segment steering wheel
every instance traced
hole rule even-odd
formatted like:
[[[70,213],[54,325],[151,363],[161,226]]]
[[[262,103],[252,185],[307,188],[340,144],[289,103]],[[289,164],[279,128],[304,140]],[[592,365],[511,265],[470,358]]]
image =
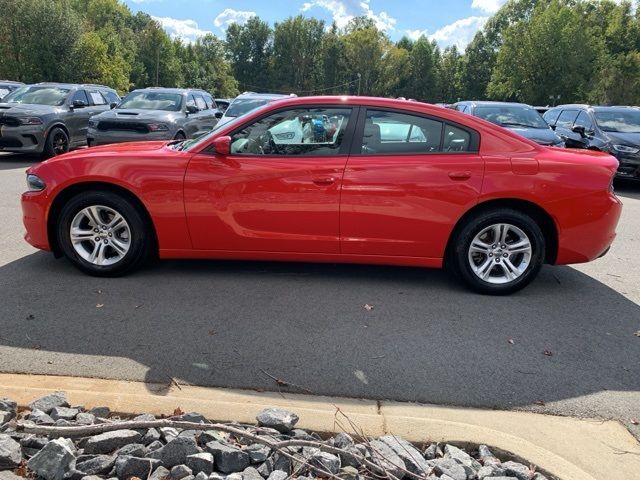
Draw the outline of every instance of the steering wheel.
[[[256,139],[252,138],[248,138],[243,148],[245,152],[253,154],[257,154],[264,155],[264,151],[263,147]]]

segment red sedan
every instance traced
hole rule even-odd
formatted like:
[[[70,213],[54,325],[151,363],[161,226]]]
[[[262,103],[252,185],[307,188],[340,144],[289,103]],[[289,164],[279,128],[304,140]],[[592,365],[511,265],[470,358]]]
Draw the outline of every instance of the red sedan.
[[[286,99],[266,105],[195,140],[120,144],[76,151],[45,161],[27,171],[28,191],[21,196],[28,243],[66,257],[81,270],[92,275],[117,276],[132,270],[153,254],[163,258],[198,258],[366,263],[448,268],[476,291],[493,294],[512,293],[530,283],[543,265],[586,262],[604,255],[613,241],[622,206],[611,188],[618,161],[605,153],[546,148],[476,117],[422,103],[367,97],[313,97]]]

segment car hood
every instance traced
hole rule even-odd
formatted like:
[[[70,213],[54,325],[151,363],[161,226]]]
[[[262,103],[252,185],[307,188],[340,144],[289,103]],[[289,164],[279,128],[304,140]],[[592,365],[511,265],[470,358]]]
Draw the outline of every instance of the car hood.
[[[171,121],[181,114],[181,112],[170,112],[159,110],[137,109],[116,109],[118,108],[106,111],[92,117],[91,119],[117,121],[138,121],[142,122],[151,121]]]
[[[512,131],[539,144],[546,145],[553,145],[561,142],[563,140],[550,128],[534,128],[512,127],[507,127]]]
[[[0,114],[5,115],[16,115],[27,116],[31,115],[36,116],[56,113],[61,110],[61,107],[34,104],[0,103]]]
[[[631,133],[609,132],[605,132],[606,136],[610,139],[613,144],[620,144],[632,146],[636,146],[640,147],[640,133]]]

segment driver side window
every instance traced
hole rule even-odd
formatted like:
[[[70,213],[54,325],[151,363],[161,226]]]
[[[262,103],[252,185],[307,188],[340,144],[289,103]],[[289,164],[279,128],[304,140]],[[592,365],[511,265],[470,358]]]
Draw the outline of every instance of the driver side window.
[[[263,118],[243,128],[232,135],[231,144],[231,153],[243,155],[312,156],[326,156],[339,154],[347,124],[351,115],[351,108],[322,108],[300,108],[278,112]]]

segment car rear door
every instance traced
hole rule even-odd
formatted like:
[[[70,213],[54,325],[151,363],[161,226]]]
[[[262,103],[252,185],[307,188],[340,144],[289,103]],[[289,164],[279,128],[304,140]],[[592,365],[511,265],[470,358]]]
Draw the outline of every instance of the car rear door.
[[[191,159],[185,178],[185,206],[193,247],[198,250],[262,252],[320,253],[339,254],[339,201],[342,178],[348,155],[355,118],[351,107],[329,106],[290,107],[268,113],[237,128],[231,135],[231,153],[225,156],[206,148]]]
[[[71,110],[68,114],[65,123],[69,131],[70,141],[73,146],[86,144],[86,139],[88,128],[88,122],[91,115],[91,105],[87,93],[85,89],[79,89],[70,97],[69,106]],[[75,101],[80,101],[84,102],[84,107],[73,107]]]
[[[454,224],[467,210],[477,203],[481,189],[485,165],[478,151],[480,134],[471,129],[439,118],[404,111],[376,108],[362,109],[343,180],[340,214],[341,236],[341,252],[345,254],[418,257],[441,259]]]

